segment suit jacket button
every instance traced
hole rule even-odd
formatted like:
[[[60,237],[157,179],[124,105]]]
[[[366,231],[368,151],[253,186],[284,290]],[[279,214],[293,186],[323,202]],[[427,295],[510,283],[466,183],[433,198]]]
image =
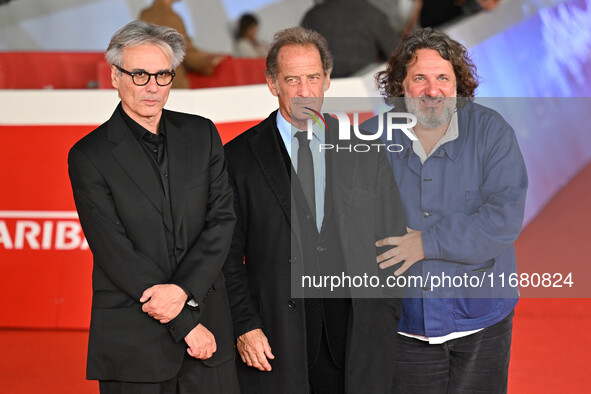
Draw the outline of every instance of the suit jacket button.
[[[297,260],[297,257],[295,256],[290,256],[288,260],[290,264],[294,264]]]
[[[295,301],[290,299],[288,302],[288,303],[289,308],[293,308],[292,309],[296,307],[296,303]]]

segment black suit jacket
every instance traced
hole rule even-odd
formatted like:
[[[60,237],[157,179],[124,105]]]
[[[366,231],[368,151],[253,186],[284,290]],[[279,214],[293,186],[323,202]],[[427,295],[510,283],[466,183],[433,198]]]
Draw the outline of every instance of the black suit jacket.
[[[162,215],[163,191],[162,186],[147,156],[117,109],[109,120],[76,143],[69,153],[69,173],[80,221],[94,256],[93,277],[93,295],[87,369],[87,379],[145,382],[158,382],[172,378],[178,373],[186,350],[184,337],[200,322],[215,335],[218,351],[203,363],[212,366],[233,358],[231,319],[221,268],[227,255],[235,222],[232,191],[228,183],[222,145],[216,129],[210,120],[197,116],[164,110],[169,167],[170,201],[174,227]],[[176,318],[164,326],[141,310],[140,297],[145,290],[154,284],[176,283],[191,293],[199,305],[196,309],[186,306]],[[167,231],[174,235],[176,256],[170,259],[166,241]]]
[[[237,221],[231,249],[224,267],[236,337],[256,328],[262,328],[269,341],[276,359],[269,361],[274,369],[270,372],[261,372],[245,365],[237,358],[239,377],[243,393],[307,393],[309,389],[307,370],[304,306],[303,299],[291,297],[291,281],[301,271],[303,255],[299,236],[300,226],[296,215],[292,215],[292,197],[289,173],[284,164],[277,135],[275,111],[265,120],[228,143],[225,148],[230,181],[234,190]],[[376,252],[374,242],[387,235],[400,235],[405,233],[405,221],[398,190],[385,154],[334,154],[326,152],[327,173],[332,175],[333,210],[347,266],[357,272],[377,270],[375,263]],[[347,332],[349,342],[346,357],[346,386],[349,393],[390,393],[391,389],[395,338],[399,313],[399,300],[356,298],[352,300],[352,310]],[[329,130],[336,130],[336,120],[326,116]],[[374,263],[369,267],[358,262]]]

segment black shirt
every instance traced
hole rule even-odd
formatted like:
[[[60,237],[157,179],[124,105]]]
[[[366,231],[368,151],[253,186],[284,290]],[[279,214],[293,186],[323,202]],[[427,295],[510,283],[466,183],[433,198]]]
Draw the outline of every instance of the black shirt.
[[[170,202],[170,198],[168,161],[166,145],[166,132],[164,118],[164,113],[161,117],[158,129],[158,135],[149,131],[128,116],[120,105],[118,108],[126,124],[130,128],[146,154],[148,156],[156,174],[161,182],[166,200]]]
[[[174,231],[170,196],[168,158],[166,144],[166,133],[164,117],[164,113],[162,114],[158,129],[158,134],[152,133],[129,117],[125,112],[120,104],[118,108],[124,121],[130,129],[145,153],[154,170],[154,174],[160,179],[163,192],[160,208],[163,216],[163,220],[170,230],[166,235],[167,247],[171,268],[176,266],[176,261]]]

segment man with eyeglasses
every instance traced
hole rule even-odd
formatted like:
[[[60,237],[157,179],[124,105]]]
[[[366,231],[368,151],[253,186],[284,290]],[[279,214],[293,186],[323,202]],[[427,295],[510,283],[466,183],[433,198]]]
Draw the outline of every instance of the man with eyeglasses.
[[[173,29],[135,21],[121,28],[112,38],[106,53],[111,69],[112,84],[118,91],[121,102],[109,120],[76,143],[69,153],[69,173],[79,218],[94,257],[92,306],[87,368],[87,379],[99,380],[100,393],[239,393],[235,369],[231,317],[221,268],[229,249],[235,221],[232,191],[228,183],[221,141],[213,122],[198,116],[164,110],[176,67],[182,62],[185,52],[184,38]]]

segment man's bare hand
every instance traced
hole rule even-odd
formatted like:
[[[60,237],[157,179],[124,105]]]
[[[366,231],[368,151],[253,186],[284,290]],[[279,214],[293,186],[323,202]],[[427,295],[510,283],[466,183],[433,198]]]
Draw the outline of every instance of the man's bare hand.
[[[271,348],[266,337],[261,329],[255,329],[238,337],[237,342],[237,348],[243,362],[249,366],[260,370],[261,371],[271,371],[272,368],[267,359],[273,359],[276,357],[271,353]]]
[[[204,326],[202,324],[198,324],[184,339],[188,346],[187,352],[191,356],[198,359],[208,359],[217,351],[217,346],[214,335]]]
[[[184,290],[179,286],[172,284],[160,284],[151,287],[145,290],[139,301],[143,303],[142,310],[147,313],[152,317],[164,324],[169,322],[173,319],[180,313],[186,302],[188,297]]]
[[[425,258],[425,255],[420,231],[413,230],[407,227],[407,234],[399,237],[391,237],[385,238],[376,242],[376,247],[391,246],[398,246],[383,253],[377,257],[380,269],[384,269],[404,261],[401,267],[394,272],[396,276],[400,275],[410,268],[413,264]]]

